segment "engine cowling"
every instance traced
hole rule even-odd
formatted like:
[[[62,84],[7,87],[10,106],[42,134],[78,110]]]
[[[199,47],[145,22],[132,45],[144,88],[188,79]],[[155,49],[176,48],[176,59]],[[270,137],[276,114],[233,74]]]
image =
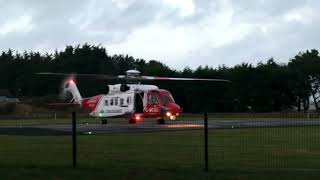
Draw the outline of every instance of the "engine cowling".
[[[110,90],[109,86],[107,85],[105,90],[104,91],[105,94],[108,94]]]
[[[114,85],[108,85],[109,87],[109,93],[126,92],[132,90],[146,91],[149,90],[157,90],[158,88],[157,86],[151,85],[134,84],[116,84]]]
[[[129,86],[125,84],[121,84],[120,89],[121,92],[125,92],[131,89],[130,88]]]

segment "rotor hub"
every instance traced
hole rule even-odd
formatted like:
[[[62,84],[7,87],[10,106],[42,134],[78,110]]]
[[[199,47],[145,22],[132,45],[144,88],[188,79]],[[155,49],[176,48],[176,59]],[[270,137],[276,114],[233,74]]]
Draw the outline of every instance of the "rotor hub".
[[[137,70],[128,70],[127,72],[126,70],[126,75],[130,77],[133,77],[140,76],[141,72]]]

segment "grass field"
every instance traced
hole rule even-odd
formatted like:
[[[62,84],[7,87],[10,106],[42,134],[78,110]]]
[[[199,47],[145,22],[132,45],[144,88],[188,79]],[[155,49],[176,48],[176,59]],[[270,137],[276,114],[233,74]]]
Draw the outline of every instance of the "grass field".
[[[0,167],[1,179],[133,179],[253,179],[320,179],[320,127],[297,127],[295,128],[271,128],[210,130],[209,137],[209,149],[210,169],[209,173],[203,173],[203,132],[198,130],[186,131],[155,132],[143,133],[113,133],[101,135],[78,135],[78,158],[79,168],[71,169],[71,137],[67,136],[14,136],[0,135]]]

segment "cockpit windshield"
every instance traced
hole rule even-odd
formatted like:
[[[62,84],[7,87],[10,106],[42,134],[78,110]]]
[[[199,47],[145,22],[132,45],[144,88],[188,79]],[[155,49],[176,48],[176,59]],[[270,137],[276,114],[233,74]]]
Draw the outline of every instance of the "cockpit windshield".
[[[164,93],[162,94],[157,94],[157,96],[160,102],[163,103],[174,103],[175,102],[171,94],[169,93]]]

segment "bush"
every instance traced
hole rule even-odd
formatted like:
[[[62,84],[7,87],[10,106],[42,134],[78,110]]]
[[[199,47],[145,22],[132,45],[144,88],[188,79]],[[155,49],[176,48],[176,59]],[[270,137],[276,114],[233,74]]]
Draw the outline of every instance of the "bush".
[[[16,105],[16,103],[1,103],[0,106],[0,114],[11,114],[15,111]]]

